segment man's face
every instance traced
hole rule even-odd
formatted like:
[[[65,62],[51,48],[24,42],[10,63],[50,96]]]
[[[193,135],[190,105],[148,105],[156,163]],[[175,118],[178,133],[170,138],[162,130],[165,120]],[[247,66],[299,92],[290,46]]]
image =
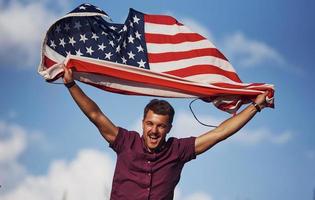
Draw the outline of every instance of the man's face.
[[[146,115],[142,122],[143,134],[144,141],[147,148],[152,151],[163,144],[165,142],[165,138],[167,134],[170,130],[171,128],[171,124],[169,124],[169,116],[167,115],[160,115],[155,113],[151,110],[149,110]]]

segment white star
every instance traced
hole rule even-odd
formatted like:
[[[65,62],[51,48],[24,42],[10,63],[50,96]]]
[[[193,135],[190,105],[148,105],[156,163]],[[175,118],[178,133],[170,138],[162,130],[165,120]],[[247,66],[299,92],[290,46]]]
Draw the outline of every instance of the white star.
[[[109,28],[115,31],[117,28],[118,27],[110,26]]]
[[[122,59],[123,64],[126,64],[127,63],[127,59],[126,61],[125,57],[120,58]]]
[[[57,33],[60,33],[61,29],[61,27],[62,26],[58,25],[55,30]]]
[[[64,30],[69,31],[70,29],[70,28],[69,24],[65,24]]]
[[[142,59],[138,62],[136,63],[138,63],[140,68],[145,68],[146,61],[145,63]]]
[[[111,39],[109,42],[109,44],[113,47],[114,47],[114,43]]]
[[[76,21],[78,22],[75,22],[74,28],[77,28],[79,31],[82,26],[80,23],[80,21]]]
[[[102,43],[102,44],[97,46],[99,47],[98,50],[102,50],[103,51],[105,47],[106,49],[106,46]]]
[[[88,40],[85,35],[86,34],[81,35],[83,34],[80,34],[80,41],[83,41],[84,44],[86,40]]]
[[[91,38],[95,39],[96,42],[99,37],[95,34],[97,33],[92,33],[92,37]]]
[[[105,53],[105,60],[107,58],[109,61],[112,55],[112,53],[110,51],[109,53]]]
[[[130,20],[130,27],[133,27],[133,24]]]
[[[73,47],[76,42],[74,39],[74,37],[69,37],[69,42]]]
[[[78,56],[82,56],[83,55],[80,50],[80,48],[77,52],[76,50],[76,55]]]
[[[138,47],[136,47],[138,50],[138,52],[143,52],[144,50],[140,44]]]
[[[65,47],[65,43],[66,44],[64,40],[64,38],[58,40],[60,40],[59,46],[60,45],[62,46]]]
[[[93,55],[91,54],[95,51],[91,48],[93,47],[91,45],[88,49],[86,46],[86,50],[88,54]]]
[[[116,49],[116,51],[117,53],[121,51],[121,48],[119,44]]]
[[[134,34],[136,34],[136,38],[141,39],[141,35],[138,31]]]
[[[103,31],[102,32],[101,34],[103,35],[107,35],[109,34]]]
[[[127,26],[125,24],[123,27],[123,31],[127,31]]]
[[[71,55],[71,52],[70,51],[66,51],[67,56]]]
[[[132,36],[131,34],[128,38],[128,43],[134,43],[134,39],[136,38],[132,37]]]
[[[117,40],[119,43],[122,38],[121,35]]]
[[[86,10],[86,7],[82,6],[80,6],[79,9],[82,10]]]
[[[123,47],[126,48],[127,44],[125,39],[123,42]]]
[[[132,51],[131,51],[129,52],[128,53],[129,59],[134,59],[135,53],[134,55]]]
[[[50,40],[50,44],[51,42],[50,46],[55,49],[56,46],[53,40]]]
[[[139,24],[139,20],[141,20],[135,15],[133,18],[133,22]]]

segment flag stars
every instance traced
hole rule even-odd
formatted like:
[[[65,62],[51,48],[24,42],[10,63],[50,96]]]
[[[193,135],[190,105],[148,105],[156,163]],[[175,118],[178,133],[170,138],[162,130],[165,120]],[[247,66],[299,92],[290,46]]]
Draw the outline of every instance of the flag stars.
[[[56,45],[53,40],[50,40],[50,47],[54,48],[55,50],[56,46]]]
[[[110,39],[109,43],[113,48],[115,45],[113,41],[111,40]]]
[[[134,55],[132,51],[131,51],[127,53],[129,57],[129,59],[133,59],[134,61],[135,57],[134,59],[135,53]]]
[[[83,41],[84,44],[86,40],[88,40],[85,35],[86,34],[81,35],[83,34],[80,34],[80,41]]]
[[[65,43],[66,44],[64,40],[64,38],[58,40],[60,40],[59,46],[60,45],[62,46],[65,47]]]
[[[144,50],[140,44],[138,47],[136,47],[138,50],[138,52],[144,52]]]
[[[128,43],[134,43],[134,39],[136,38],[132,37],[132,36],[131,34],[128,38]]]
[[[80,22],[81,21],[76,21],[78,22],[75,22],[74,28],[78,29],[79,31],[82,26]]]
[[[61,31],[61,26],[59,25],[55,27],[57,28],[54,30],[58,33],[62,32]]]
[[[137,62],[140,68],[145,68],[146,61],[145,63],[142,59],[138,62]]]
[[[75,53],[76,51],[76,56],[82,56],[83,55],[80,50],[79,48],[78,52],[76,49]]]
[[[124,25],[122,30],[125,32],[126,30],[127,32],[127,27],[128,26]]]
[[[123,56],[124,57],[121,57],[123,65],[124,64],[128,63],[127,62],[126,58]]]
[[[111,26],[109,27],[110,29],[115,31],[117,28],[118,27]]]
[[[69,42],[73,47],[76,42],[74,39],[74,37],[69,37]]]
[[[88,47],[90,48],[86,47],[86,52],[91,55],[93,55],[91,54],[95,51],[92,49],[92,46]]]
[[[139,24],[139,20],[141,20],[135,15],[133,18],[133,22]]]
[[[135,34],[136,36],[136,38],[141,39],[141,35],[137,30]]]
[[[71,30],[70,29],[70,25],[69,24],[65,24],[64,30],[67,31]]]
[[[91,38],[95,39],[96,42],[99,38],[99,35],[98,37],[96,33],[92,33],[92,37]]]
[[[112,55],[114,55],[110,52],[106,53],[105,54],[105,59],[108,58],[106,59],[110,60]]]
[[[82,10],[86,10],[86,7],[84,6],[80,6],[79,9]]]
[[[116,51],[118,54],[121,50],[121,48],[119,44],[116,49]]]
[[[103,42],[102,44],[97,46],[99,47],[98,50],[104,51],[104,50],[106,47]]]
[[[129,24],[131,28],[132,26],[133,28],[133,24],[131,20]]]

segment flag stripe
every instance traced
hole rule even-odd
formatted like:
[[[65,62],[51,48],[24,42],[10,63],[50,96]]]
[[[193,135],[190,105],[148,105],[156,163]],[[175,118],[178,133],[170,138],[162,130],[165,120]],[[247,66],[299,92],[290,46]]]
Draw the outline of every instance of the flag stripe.
[[[178,60],[196,57],[206,56],[210,56],[209,55],[228,61],[227,60],[223,54],[218,50],[215,48],[207,48],[203,49],[196,49],[188,51],[176,52],[155,53],[148,53],[149,62],[152,63],[166,62],[174,60]]]
[[[150,65],[150,69],[156,72],[166,72],[176,70],[183,68],[190,67],[196,65],[212,65],[220,68],[223,70],[230,72],[235,72],[233,67],[230,64],[230,63],[224,60],[216,58],[217,57],[208,56],[204,56],[202,57],[197,57],[186,59],[176,60],[168,62],[155,63],[151,63]]]
[[[219,68],[215,66],[209,65],[197,65],[193,66],[187,67],[183,69],[179,69],[166,72],[165,73],[180,77],[187,77],[195,75],[204,74],[212,74],[221,75],[226,77],[236,82],[241,82],[239,78],[236,74],[232,72],[228,72]]]
[[[179,33],[195,33],[188,28],[188,27],[180,25],[175,24],[173,25],[155,24],[145,22],[144,29],[145,29],[145,33],[152,34],[160,34],[171,35],[175,35]]]
[[[145,22],[156,24],[173,25],[183,25],[180,23],[174,18],[170,16],[162,15],[144,15],[144,18]]]
[[[193,42],[184,42],[176,44],[163,44],[147,43],[147,47],[148,53],[163,53],[172,51],[173,52],[178,52],[189,51],[197,49],[214,48],[215,48],[212,43],[211,43],[207,40],[199,40],[201,41]]]
[[[146,41],[147,43],[164,44],[175,44],[185,42],[193,42],[202,40],[206,39],[204,37],[198,34],[194,33],[179,33],[175,35],[157,34],[146,33],[145,38],[146,36]]]

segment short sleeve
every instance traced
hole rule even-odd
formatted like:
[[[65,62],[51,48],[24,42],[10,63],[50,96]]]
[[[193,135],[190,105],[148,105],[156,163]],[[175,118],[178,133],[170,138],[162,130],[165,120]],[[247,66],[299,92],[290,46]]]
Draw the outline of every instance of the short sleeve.
[[[122,152],[122,151],[128,147],[129,147],[136,137],[136,133],[134,132],[129,131],[120,127],[118,127],[118,135],[117,135],[115,140],[112,144],[108,145],[118,154]]]
[[[178,147],[179,159],[184,163],[196,158],[195,147],[195,141],[196,137],[190,137],[188,138],[184,138],[178,139]]]

